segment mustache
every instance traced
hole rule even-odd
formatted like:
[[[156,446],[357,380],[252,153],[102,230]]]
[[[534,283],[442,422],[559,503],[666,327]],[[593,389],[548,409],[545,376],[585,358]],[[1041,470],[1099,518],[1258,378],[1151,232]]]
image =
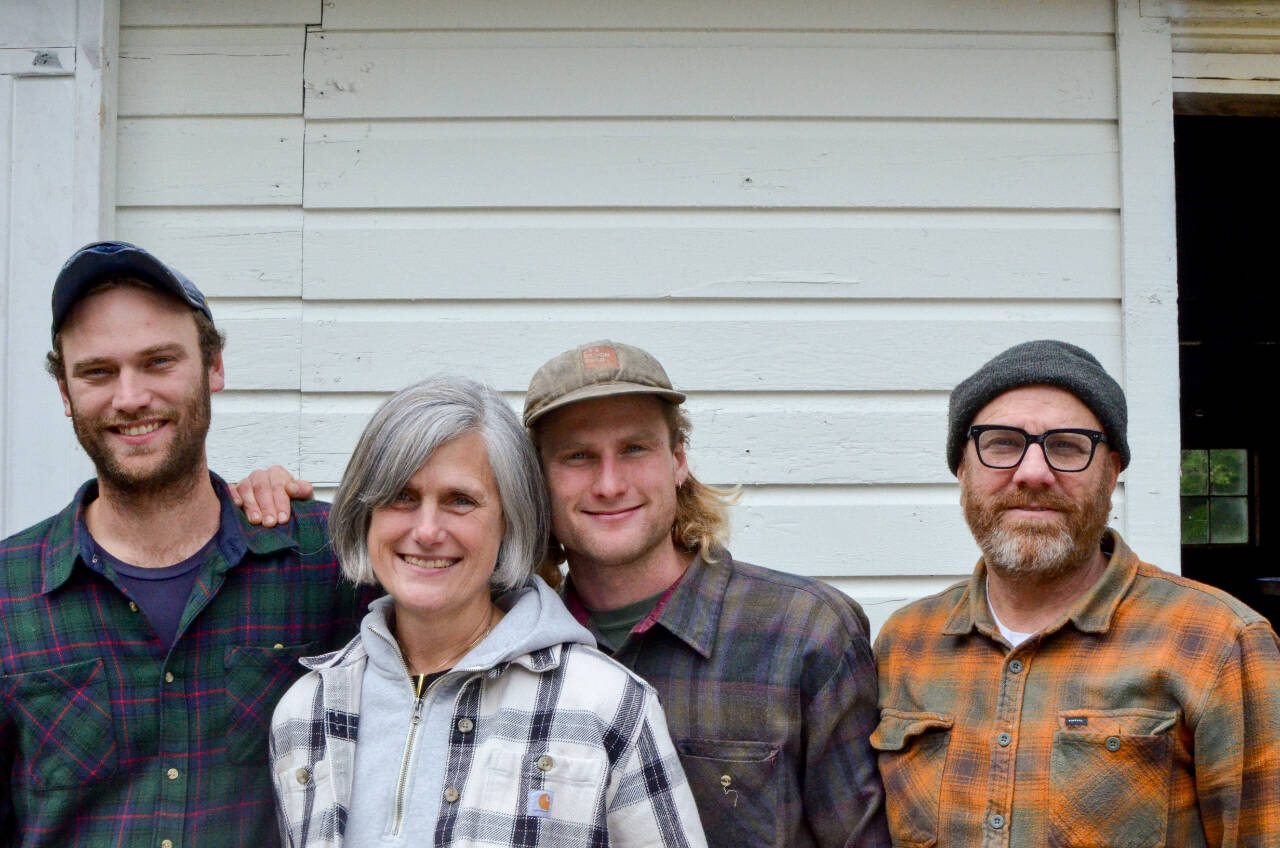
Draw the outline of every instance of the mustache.
[[[1036,494],[1025,492],[1017,492],[1001,497],[990,505],[996,510],[1002,510],[1036,507],[1047,507],[1065,513],[1079,512],[1079,505],[1069,498],[1049,492],[1043,492]]]

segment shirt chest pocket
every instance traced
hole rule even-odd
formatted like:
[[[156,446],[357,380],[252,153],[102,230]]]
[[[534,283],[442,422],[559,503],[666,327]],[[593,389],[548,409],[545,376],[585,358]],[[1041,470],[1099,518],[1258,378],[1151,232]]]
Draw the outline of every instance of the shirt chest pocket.
[[[954,717],[944,714],[883,709],[879,725],[870,737],[870,743],[878,752],[879,766],[885,790],[886,810],[894,845],[926,848],[937,842],[940,797]]]
[[[779,782],[783,773],[779,763],[779,748],[772,744],[756,741],[685,739],[677,739],[676,746],[705,831],[715,835],[717,843],[747,846],[769,846],[786,844],[779,832],[778,809],[783,800]]]
[[[1110,711],[1094,710],[1065,711],[1059,715],[1059,730],[1054,733],[1050,766],[1050,845],[1078,848],[1160,848],[1165,842],[1175,739],[1171,731],[1179,719],[1176,712],[1134,709]]]
[[[233,763],[267,766],[267,741],[271,716],[277,703],[287,689],[305,670],[296,662],[300,657],[318,652],[318,643],[312,642],[300,645],[267,647],[229,646],[223,655],[228,716],[226,736],[228,759]]]
[[[510,742],[495,742],[481,745],[476,758],[476,779],[463,796],[450,795],[446,787],[445,808],[455,802],[492,813],[547,820],[546,825],[537,829],[547,844],[556,844],[557,821],[589,826],[595,823],[597,811],[603,809],[608,777],[604,752],[597,757],[582,756],[580,751],[572,755],[551,746],[545,753],[535,757],[525,754]],[[450,811],[442,808],[442,816]]]
[[[9,714],[15,718],[18,730],[18,744],[23,770],[36,788],[44,790],[81,788],[116,774],[118,755],[109,685],[102,659],[95,659],[49,669],[18,674],[0,680],[0,690],[10,702]]]

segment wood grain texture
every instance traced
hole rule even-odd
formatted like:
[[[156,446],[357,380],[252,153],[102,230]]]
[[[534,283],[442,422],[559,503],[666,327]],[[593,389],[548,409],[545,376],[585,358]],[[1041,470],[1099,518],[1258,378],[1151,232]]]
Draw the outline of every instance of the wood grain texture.
[[[856,122],[789,121],[547,122],[398,122],[310,124],[307,134],[305,192],[307,208],[576,207],[795,207],[1114,208],[1119,207],[1116,129],[1110,123]]]
[[[322,0],[224,0],[120,0],[122,26],[229,26],[295,24],[321,24]]]
[[[1115,60],[1112,40],[1054,37],[993,38],[959,45],[954,34],[894,38],[886,35],[755,34],[553,33],[431,33],[425,32],[315,32],[308,37],[306,71],[306,114],[309,119],[652,116],[665,117],[864,117],[1115,119]]]
[[[687,391],[753,392],[784,388],[793,391],[948,391],[992,355],[1021,340],[1055,337],[1081,344],[1115,369],[1120,359],[1119,311],[1112,304],[1080,311],[1052,304],[1039,311],[1006,305],[969,309],[946,303],[933,310],[874,310],[855,304],[779,310],[766,304],[757,309],[737,305],[731,309],[712,303],[705,309],[616,310],[607,306],[569,310],[505,309],[509,317],[461,316],[470,306],[446,313],[434,307],[397,306],[371,313],[349,306],[327,311],[304,309],[302,387],[307,391],[393,391],[432,373],[460,373],[482,378],[501,390],[523,391],[535,367],[564,350],[604,336],[639,345],[662,360],[676,385]]]
[[[297,208],[170,209],[124,208],[117,212],[117,237],[141,245],[188,275],[207,296],[215,298],[252,297],[297,297],[301,295],[302,257],[302,210]]]
[[[559,299],[894,298],[1119,298],[1119,217],[1113,212],[993,213],[839,212],[555,213],[540,211],[501,213],[393,212],[308,213],[305,220],[304,296],[310,299]]]
[[[297,390],[299,385],[300,307],[296,301],[250,300],[212,300],[210,304],[217,325],[227,336],[227,346],[223,354],[228,388],[238,390]]]
[[[330,29],[511,29],[548,28],[703,29],[931,30],[954,31],[1114,32],[1113,6],[1104,0],[1041,0],[1032,4],[1013,0],[966,0],[962,2],[937,2],[933,0],[899,0],[890,4],[877,0],[848,0],[838,3],[819,0],[779,3],[768,0],[712,0],[696,3],[667,0],[648,3],[608,0],[578,4],[539,0],[448,0],[426,3],[415,0],[328,0],[325,10],[325,26]]]
[[[117,188],[118,203],[123,206],[298,205],[302,200],[302,118],[133,118],[119,121],[119,166]]]
[[[302,26],[276,27],[125,28],[121,33],[119,68],[119,114],[123,117],[150,115],[301,115],[302,103],[299,80],[302,73],[305,32]]]

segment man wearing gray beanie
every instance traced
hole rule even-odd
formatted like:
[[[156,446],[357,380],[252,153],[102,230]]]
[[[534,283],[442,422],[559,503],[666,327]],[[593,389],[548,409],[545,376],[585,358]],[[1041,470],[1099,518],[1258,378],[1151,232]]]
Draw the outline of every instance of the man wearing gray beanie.
[[[950,846],[1280,846],[1280,642],[1266,620],[1230,595],[1144,563],[1106,523],[1117,478],[1129,462],[1126,401],[1121,387],[1089,352],[1063,341],[1041,340],[1016,345],[993,358],[955,388],[950,399],[946,457],[959,482],[964,515],[983,555],[969,579],[900,610],[885,624],[877,641],[881,719],[870,741],[877,750],[894,844]]]

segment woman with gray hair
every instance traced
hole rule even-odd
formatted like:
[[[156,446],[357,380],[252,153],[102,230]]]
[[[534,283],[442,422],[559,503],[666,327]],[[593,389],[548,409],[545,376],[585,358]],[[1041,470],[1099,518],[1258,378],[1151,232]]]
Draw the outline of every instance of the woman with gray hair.
[[[331,537],[346,574],[357,583],[379,583],[389,594],[373,603],[357,637],[340,651],[302,661],[311,670],[284,695],[273,716],[270,746],[282,837],[286,846],[403,845],[705,846],[695,807],[652,688],[595,649],[591,636],[569,614],[556,594],[531,571],[547,545],[548,504],[535,450],[511,408],[496,392],[466,379],[447,378],[422,382],[397,393],[377,410],[356,446],[338,489],[330,520]]]

